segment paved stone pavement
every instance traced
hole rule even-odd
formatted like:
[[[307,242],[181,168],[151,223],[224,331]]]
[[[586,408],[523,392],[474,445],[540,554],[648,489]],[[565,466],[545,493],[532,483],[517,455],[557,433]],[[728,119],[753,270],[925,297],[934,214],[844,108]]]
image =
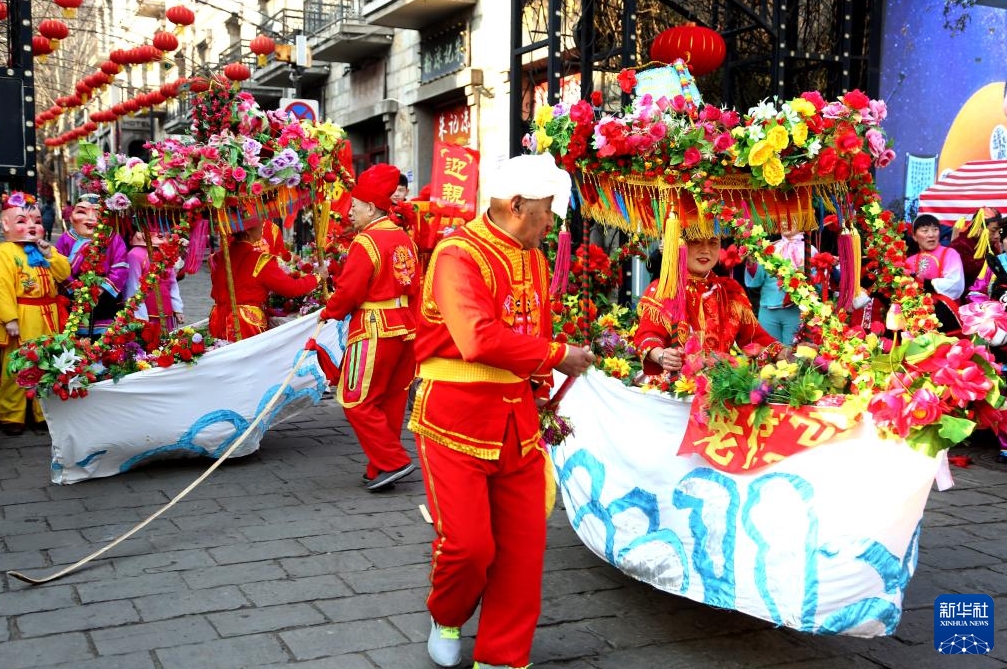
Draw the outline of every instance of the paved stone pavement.
[[[97,549],[160,507],[206,468],[206,459],[161,463],[114,477],[59,487],[48,482],[49,438],[41,433],[0,440],[0,669],[59,667],[63,669],[205,669],[298,667],[303,669],[428,668],[425,646],[428,622],[424,601],[432,529],[417,511],[425,496],[417,473],[388,493],[370,494],[359,485],[364,460],[340,408],[329,400],[269,432],[257,453],[223,465],[210,479],[157,521],[103,558],[58,582],[32,587],[5,576],[6,569],[44,575]],[[864,639],[805,635],[734,612],[714,609],[653,589],[620,574],[582,546],[560,510],[550,520],[543,609],[532,658],[538,668],[597,669],[785,667],[789,669],[1007,667],[1007,637],[1000,632],[992,657],[938,656],[932,644],[933,599],[942,592],[979,592],[993,596],[999,610],[997,630],[1007,629],[1007,543],[1003,520],[1007,514],[1007,469],[993,463],[991,451],[970,450],[976,465],[954,471],[956,488],[931,494],[925,518],[918,569],[908,588],[902,621],[894,638]],[[206,309],[205,278],[198,275],[182,282],[190,320]],[[465,658],[471,658],[473,623],[463,629]]]

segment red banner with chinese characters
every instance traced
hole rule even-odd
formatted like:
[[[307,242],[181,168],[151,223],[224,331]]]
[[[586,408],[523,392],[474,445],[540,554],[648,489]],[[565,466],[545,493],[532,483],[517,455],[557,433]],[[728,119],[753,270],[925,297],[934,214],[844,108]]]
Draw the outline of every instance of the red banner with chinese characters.
[[[799,452],[819,445],[838,436],[854,427],[861,417],[849,403],[845,406],[809,406],[793,407],[775,404],[758,407],[751,405],[727,406],[728,416],[713,418],[698,415],[700,402],[694,402],[685,435],[678,451],[678,455],[699,454],[718,470],[736,474],[754,471]]]
[[[458,145],[435,142],[431,186],[431,213],[446,214],[469,221],[475,218],[477,202],[479,163],[479,153],[472,149]]]

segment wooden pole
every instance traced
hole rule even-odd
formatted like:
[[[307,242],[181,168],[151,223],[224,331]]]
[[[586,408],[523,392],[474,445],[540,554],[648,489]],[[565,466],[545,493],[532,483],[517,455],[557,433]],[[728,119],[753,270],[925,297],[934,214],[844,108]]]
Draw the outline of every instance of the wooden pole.
[[[330,209],[330,202],[326,197],[323,190],[322,196],[325,198],[320,204],[316,198],[313,202],[313,216],[315,243],[315,253],[317,265],[322,266],[325,262],[325,257],[324,248],[327,241],[328,231],[328,221],[331,214]],[[323,301],[327,302],[330,296],[327,279],[319,279]]]
[[[227,285],[230,304],[232,311],[232,318],[234,331],[235,341],[240,341],[242,337],[240,329],[240,322],[237,309],[237,303],[229,248],[229,244],[227,227],[225,226],[226,214],[223,208],[217,209],[218,227],[220,231],[221,239],[221,245],[225,267]]]

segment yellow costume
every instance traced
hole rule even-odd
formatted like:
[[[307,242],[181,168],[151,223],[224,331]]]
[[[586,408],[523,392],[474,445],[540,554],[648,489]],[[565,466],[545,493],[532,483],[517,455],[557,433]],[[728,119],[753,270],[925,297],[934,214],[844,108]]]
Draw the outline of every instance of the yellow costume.
[[[59,332],[59,318],[56,300],[58,283],[66,279],[71,272],[68,259],[53,249],[48,267],[31,267],[23,245],[15,242],[5,242],[0,245],[0,325],[16,319],[20,332],[18,337],[12,339],[4,328],[0,326],[0,422],[23,424],[26,418],[24,390],[16,384],[14,377],[6,370],[10,356],[23,342],[48,334]],[[43,417],[39,403],[34,401],[32,406],[36,422],[41,422]]]

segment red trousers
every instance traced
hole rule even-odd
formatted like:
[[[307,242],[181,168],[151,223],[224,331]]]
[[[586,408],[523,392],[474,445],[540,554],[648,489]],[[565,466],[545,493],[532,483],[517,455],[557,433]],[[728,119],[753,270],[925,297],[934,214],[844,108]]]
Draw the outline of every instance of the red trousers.
[[[533,638],[541,607],[541,587],[546,535],[545,487],[546,461],[542,452],[533,449],[522,457],[512,420],[508,425],[499,460],[482,460],[449,448],[419,434],[417,438],[430,510],[437,536],[432,549],[431,590],[426,603],[433,619],[441,625],[459,627],[470,618],[481,601],[481,610],[473,658],[480,663],[521,667],[528,665]]]
[[[408,396],[408,388],[415,374],[415,361],[412,342],[399,337],[363,339],[349,346],[344,356],[339,385],[339,400],[368,460],[366,475],[371,479],[380,471],[394,471],[410,463],[412,459],[401,443],[401,433]]]

